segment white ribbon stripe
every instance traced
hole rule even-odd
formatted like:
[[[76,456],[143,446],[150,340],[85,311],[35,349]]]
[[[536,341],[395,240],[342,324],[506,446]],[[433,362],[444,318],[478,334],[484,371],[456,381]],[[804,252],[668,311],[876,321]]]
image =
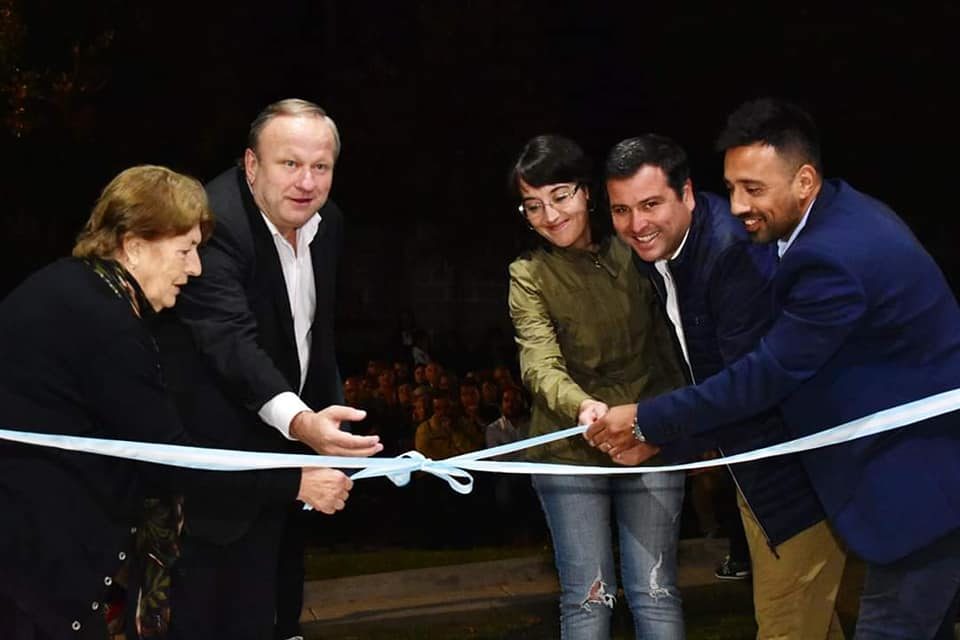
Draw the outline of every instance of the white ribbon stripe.
[[[361,470],[350,476],[355,479],[386,477],[397,486],[406,486],[413,472],[423,471],[446,481],[452,489],[462,494],[471,493],[474,479],[468,471],[520,474],[585,475],[615,475],[690,470],[752,461],[834,445],[898,429],[923,420],[960,410],[960,389],[955,389],[881,411],[814,434],[754,451],[709,460],[677,465],[633,467],[606,467],[512,461],[493,461],[484,459],[514,452],[583,433],[587,427],[579,426],[437,461],[426,458],[418,452],[411,451],[394,458],[362,458],[334,456],[288,454],[200,448],[175,445],[46,434],[0,429],[0,439],[21,443],[187,468],[221,471],[235,471],[280,468],[325,467]]]

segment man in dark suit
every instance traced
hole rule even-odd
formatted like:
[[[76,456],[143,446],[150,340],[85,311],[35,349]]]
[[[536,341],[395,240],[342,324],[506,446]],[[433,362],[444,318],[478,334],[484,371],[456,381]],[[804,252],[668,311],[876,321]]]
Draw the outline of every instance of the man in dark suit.
[[[328,197],[340,144],[336,125],[319,106],[302,100],[284,100],[268,106],[253,122],[242,168],[229,169],[205,187],[218,222],[214,234],[201,253],[205,276],[184,289],[177,315],[188,331],[166,333],[164,347],[171,356],[165,364],[184,420],[199,440],[211,446],[274,451],[296,451],[300,442],[321,454],[367,456],[383,449],[375,436],[359,437],[339,430],[337,422],[318,409],[343,402],[335,356],[333,327],[335,278],[342,236],[342,212]],[[174,572],[172,595],[172,633],[179,638],[219,637],[261,639],[297,637],[303,584],[302,541],[289,534],[298,503],[278,505],[252,496],[243,510],[225,511],[216,495],[204,495],[199,489],[185,496],[185,525],[181,557]],[[362,420],[363,412],[340,406],[337,419]],[[293,584],[287,591],[277,594],[279,565],[292,565],[278,581]],[[287,627],[274,629],[275,619]]]
[[[586,438],[622,462],[636,463],[677,438],[711,430],[779,404],[789,433],[796,438],[882,410],[960,387],[960,309],[939,267],[892,210],[840,180],[823,180],[816,129],[809,116],[793,104],[766,99],[747,103],[731,115],[717,145],[725,154],[724,172],[733,210],[755,242],[777,242],[780,262],[773,281],[774,323],[754,350],[702,383],[634,405],[614,407],[587,431]],[[899,430],[801,454],[803,463],[832,526],[850,548],[868,562],[857,627],[856,638],[951,638],[960,574],[960,416],[953,413],[918,422]]]

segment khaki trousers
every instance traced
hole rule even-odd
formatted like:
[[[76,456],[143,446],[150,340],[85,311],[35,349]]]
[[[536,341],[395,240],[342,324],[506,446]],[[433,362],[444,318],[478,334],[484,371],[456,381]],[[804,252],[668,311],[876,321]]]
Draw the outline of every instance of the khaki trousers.
[[[739,491],[737,499],[751,556],[755,617],[758,627],[757,640],[843,640],[844,635],[835,610],[835,603],[846,560],[846,550],[824,520],[795,535],[779,545],[775,555],[768,545],[763,531]]]

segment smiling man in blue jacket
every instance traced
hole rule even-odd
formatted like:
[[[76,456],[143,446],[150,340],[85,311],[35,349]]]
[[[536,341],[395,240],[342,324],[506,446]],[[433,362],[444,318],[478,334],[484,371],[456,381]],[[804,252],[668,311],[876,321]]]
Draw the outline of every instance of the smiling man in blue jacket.
[[[673,140],[653,133],[621,141],[609,153],[604,171],[613,225],[622,239],[633,249],[637,265],[651,280],[675,332],[677,346],[687,364],[691,383],[704,380],[749,352],[761,340],[772,319],[770,288],[777,259],[774,246],[752,243],[742,224],[732,216],[728,199],[693,188],[686,152]],[[845,562],[845,551],[825,521],[824,513],[796,454],[728,467],[737,487],[737,500],[750,552],[758,639],[787,638],[818,640],[844,638],[834,605]],[[699,439],[702,446],[718,446],[727,455],[765,447],[788,439],[778,409],[771,409],[709,434],[711,438]]]
[[[779,405],[790,436],[801,437],[878,411],[960,387],[960,309],[939,267],[894,212],[841,180],[824,180],[816,129],[811,118],[794,104],[763,98],[740,106],[729,118],[716,146],[725,153],[724,172],[733,211],[755,242],[777,242],[780,261],[772,283],[774,315],[771,327],[751,352],[701,383],[633,405],[614,407],[586,432],[587,439],[624,463],[637,463],[676,439],[710,431]],[[955,620],[960,568],[960,415],[953,413],[916,423],[899,430],[801,454],[804,466],[834,528],[850,549],[868,561],[855,638],[950,638]]]

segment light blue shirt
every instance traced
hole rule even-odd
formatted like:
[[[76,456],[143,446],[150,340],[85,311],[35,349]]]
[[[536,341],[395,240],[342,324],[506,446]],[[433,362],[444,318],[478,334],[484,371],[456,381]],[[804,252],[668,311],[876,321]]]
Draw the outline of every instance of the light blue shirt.
[[[798,225],[786,241],[778,240],[778,258],[782,259],[783,256],[793,243],[806,224],[808,217],[816,198],[814,198],[808,206]]]

